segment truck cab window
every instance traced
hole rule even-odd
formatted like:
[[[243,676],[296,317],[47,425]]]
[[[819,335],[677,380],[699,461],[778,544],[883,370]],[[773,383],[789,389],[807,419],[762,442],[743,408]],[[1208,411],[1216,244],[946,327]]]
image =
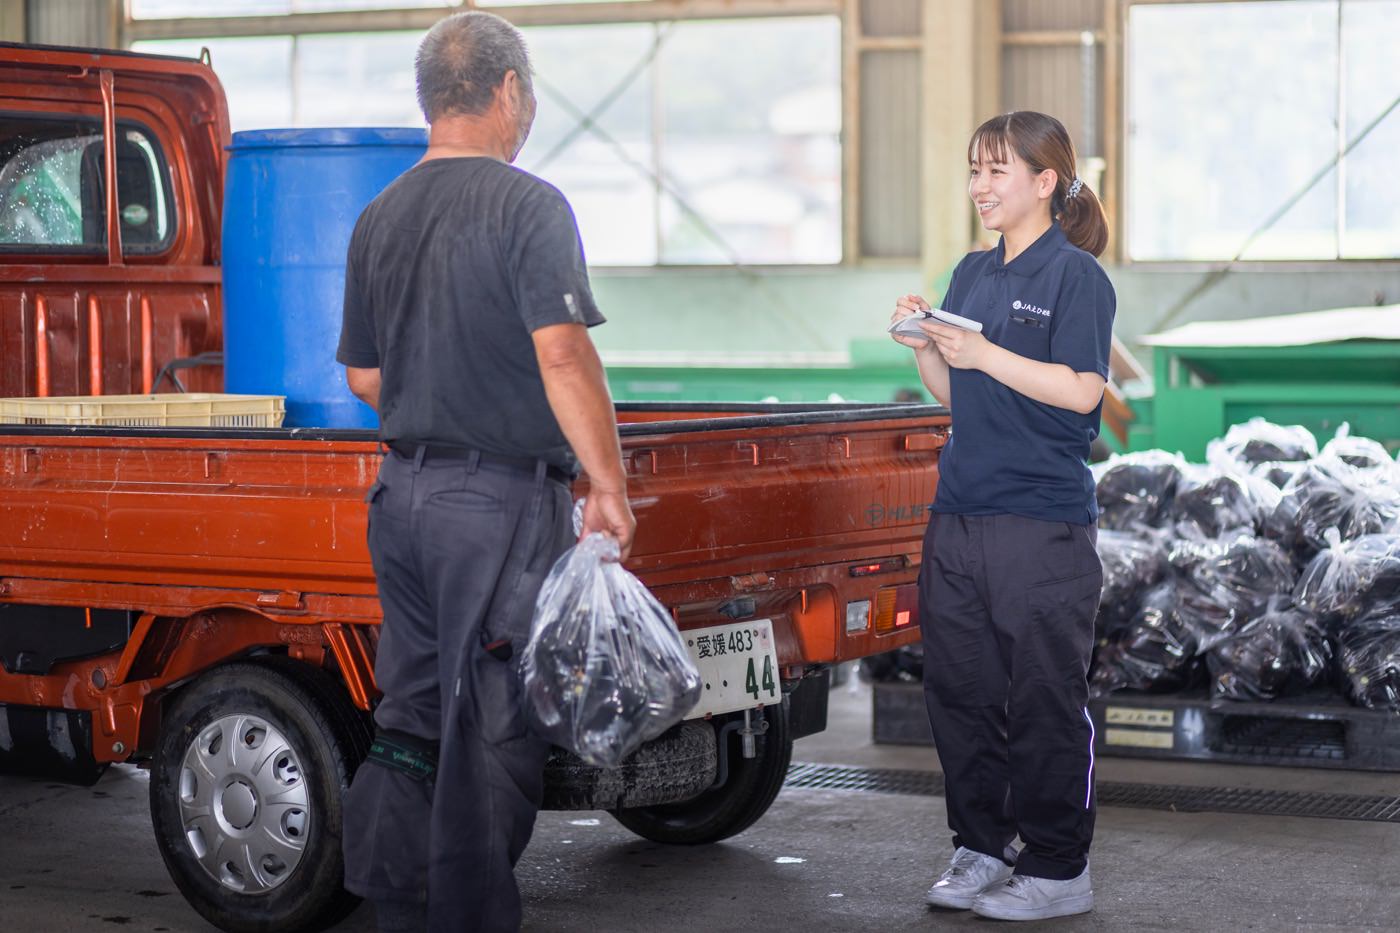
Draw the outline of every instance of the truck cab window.
[[[106,249],[106,202],[103,141],[100,122],[90,118],[9,116],[0,116],[0,250],[7,252],[100,252]],[[155,140],[147,131],[123,121],[118,123],[116,174],[123,252],[128,255],[159,252],[169,242],[172,224],[166,165]]]

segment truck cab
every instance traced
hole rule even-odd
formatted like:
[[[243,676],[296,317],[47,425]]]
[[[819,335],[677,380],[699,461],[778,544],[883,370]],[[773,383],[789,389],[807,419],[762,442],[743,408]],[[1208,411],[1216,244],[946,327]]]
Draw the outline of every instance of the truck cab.
[[[222,344],[219,249],[225,147],[230,139],[225,95],[208,63],[157,56],[0,44],[0,315],[0,398],[144,393],[181,386],[192,391],[216,391],[223,386],[218,357]]]

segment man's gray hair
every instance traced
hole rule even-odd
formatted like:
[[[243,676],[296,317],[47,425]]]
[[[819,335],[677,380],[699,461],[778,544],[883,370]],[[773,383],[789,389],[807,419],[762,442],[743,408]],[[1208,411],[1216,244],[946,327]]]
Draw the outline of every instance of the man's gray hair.
[[[528,54],[523,37],[517,29],[501,17],[486,12],[475,11],[455,14],[443,19],[430,29],[418,48],[415,65],[418,103],[429,124],[442,116],[480,114],[488,108],[507,71],[515,71],[525,90],[531,89],[531,71]]]

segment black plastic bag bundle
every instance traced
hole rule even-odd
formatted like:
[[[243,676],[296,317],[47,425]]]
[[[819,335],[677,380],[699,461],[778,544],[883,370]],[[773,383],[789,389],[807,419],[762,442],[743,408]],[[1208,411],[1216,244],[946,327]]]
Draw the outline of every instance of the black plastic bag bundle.
[[[1143,597],[1141,607],[1125,630],[1100,647],[1090,679],[1090,695],[1098,697],[1123,689],[1162,692],[1176,691],[1195,681],[1199,643],[1196,635],[1178,616],[1179,600],[1177,586],[1169,580],[1150,589]]]
[[[1112,530],[1099,530],[1097,538],[1097,549],[1103,568],[1103,585],[1096,625],[1096,635],[1101,638],[1114,635],[1129,623],[1140,607],[1142,596],[1150,587],[1162,580],[1168,571],[1165,548],[1153,537]]]
[[[1247,473],[1210,467],[1193,466],[1184,472],[1170,510],[1170,516],[1179,536],[1191,538],[1214,538],[1233,531],[1259,532],[1280,501],[1280,491],[1267,481]]]
[[[1251,620],[1236,633],[1213,646],[1206,655],[1213,696],[1235,700],[1267,700],[1300,693],[1322,680],[1329,670],[1332,654],[1327,636],[1311,614],[1291,606],[1287,596],[1275,596],[1263,614]]]
[[[860,671],[863,678],[869,682],[882,683],[896,682],[911,683],[921,683],[923,672],[923,648],[921,642],[863,658],[860,663]]]
[[[1231,426],[1223,437],[1211,441],[1207,446],[1207,459],[1210,463],[1224,465],[1228,460],[1249,467],[1260,464],[1279,461],[1306,461],[1318,455],[1318,447],[1312,433],[1300,425],[1284,426],[1270,422],[1260,416],[1243,423]]]
[[[1178,614],[1183,624],[1195,633],[1199,649],[1203,651],[1235,632],[1248,620],[1263,613],[1274,595],[1292,592],[1298,575],[1288,555],[1273,541],[1244,533],[1237,533],[1223,538],[1203,541],[1178,540],[1169,555],[1169,560],[1180,576]]]
[[[1293,602],[1333,626],[1376,612],[1383,612],[1400,605],[1400,534],[1365,535],[1349,541],[1341,541],[1335,529],[1325,534],[1330,546],[1317,554],[1301,575],[1293,593]]]
[[[1328,529],[1336,529],[1341,540],[1349,540],[1368,534],[1377,534],[1400,527],[1400,489],[1380,480],[1375,470],[1368,473],[1356,470],[1333,457],[1319,457],[1296,475],[1284,488],[1278,505],[1264,523],[1264,532],[1289,550],[1300,563],[1305,563],[1326,546],[1325,535]]]
[[[613,768],[644,742],[668,730],[697,705],[704,685],[667,611],[636,577],[620,566],[617,540],[594,532],[558,558],[537,598],[532,631],[522,662],[522,676],[530,718],[538,734],[596,766]]]
[[[1389,609],[1365,615],[1345,626],[1337,638],[1337,668],[1347,697],[1353,704],[1371,709],[1400,712],[1400,615]]]
[[[1099,527],[1103,529],[1130,530],[1139,527],[1157,528],[1161,525],[1176,493],[1184,464],[1180,457],[1160,450],[1150,450],[1145,452],[1114,456],[1092,468],[1096,483],[1096,495],[1100,510]]]

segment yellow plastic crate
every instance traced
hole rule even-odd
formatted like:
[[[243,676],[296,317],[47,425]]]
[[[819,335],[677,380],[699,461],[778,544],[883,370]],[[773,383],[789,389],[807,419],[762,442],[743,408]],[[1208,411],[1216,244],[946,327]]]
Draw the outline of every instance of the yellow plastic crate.
[[[122,395],[0,399],[0,423],[13,424],[86,425],[101,426],[236,427],[280,427],[285,414],[285,397],[212,393],[174,393],[151,395]]]

